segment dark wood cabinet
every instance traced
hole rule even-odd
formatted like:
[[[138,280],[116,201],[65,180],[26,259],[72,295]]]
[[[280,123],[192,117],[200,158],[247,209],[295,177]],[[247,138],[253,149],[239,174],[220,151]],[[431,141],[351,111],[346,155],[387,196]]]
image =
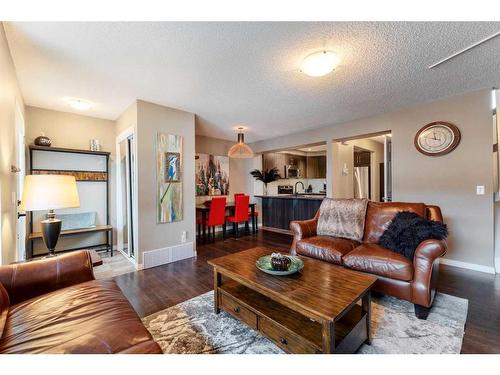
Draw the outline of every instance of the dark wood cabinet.
[[[326,178],[326,156],[320,155],[318,156],[308,156],[307,159],[307,178]]]
[[[294,220],[305,220],[313,218],[320,206],[323,198],[316,198],[318,199],[299,197],[269,197],[261,196],[262,204],[262,219],[264,227],[275,228],[281,230],[290,230],[290,222]]]
[[[287,167],[290,165],[295,165],[300,172],[300,178],[326,178],[326,156],[322,155],[316,156],[307,156],[276,152],[262,154],[263,166],[264,171],[275,167],[277,168],[282,178],[288,178],[287,171]]]

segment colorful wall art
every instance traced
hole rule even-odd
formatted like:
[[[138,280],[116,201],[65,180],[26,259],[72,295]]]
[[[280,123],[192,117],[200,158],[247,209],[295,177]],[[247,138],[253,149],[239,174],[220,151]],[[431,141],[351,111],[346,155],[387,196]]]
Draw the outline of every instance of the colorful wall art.
[[[195,159],[196,181],[196,195],[200,196],[229,195],[229,157],[225,156],[218,156],[206,154],[196,154]]]
[[[157,133],[156,145],[157,163],[157,223],[165,223],[183,220],[182,187],[182,136],[161,133]]]

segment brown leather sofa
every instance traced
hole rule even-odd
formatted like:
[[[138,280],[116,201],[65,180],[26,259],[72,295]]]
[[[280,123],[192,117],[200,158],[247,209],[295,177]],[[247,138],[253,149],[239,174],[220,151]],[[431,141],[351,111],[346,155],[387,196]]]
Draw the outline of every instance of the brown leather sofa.
[[[155,343],[128,301],[114,280],[94,280],[90,254],[86,251],[78,251],[46,259],[0,267],[0,353],[161,353],[160,347]]]
[[[414,303],[416,316],[422,319],[426,319],[433,302],[438,277],[439,263],[439,258],[446,253],[446,241],[428,240],[422,242],[416,249],[413,261],[399,254],[378,245],[377,242],[397,212],[402,211],[414,212],[423,217],[442,222],[442,216],[440,208],[436,206],[428,206],[422,203],[401,203],[391,202],[385,203],[369,202],[366,214],[363,241],[359,242],[348,239],[317,235],[316,230],[319,214],[319,209],[313,219],[302,221],[293,221],[290,225],[294,238],[291,249],[291,253],[312,257],[355,270],[372,274],[377,276],[378,280],[374,286],[374,290]]]

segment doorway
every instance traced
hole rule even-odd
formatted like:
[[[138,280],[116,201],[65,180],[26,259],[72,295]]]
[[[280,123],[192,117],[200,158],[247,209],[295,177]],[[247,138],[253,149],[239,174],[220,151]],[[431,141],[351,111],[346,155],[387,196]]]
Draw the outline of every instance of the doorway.
[[[333,198],[365,198],[374,201],[392,201],[391,144],[391,133],[388,131],[379,133],[349,138],[339,139],[333,142],[332,156],[333,162]]]
[[[136,183],[135,136],[132,129],[123,133],[117,138],[116,151],[116,158],[117,180],[116,190],[117,202],[117,249],[129,259],[135,263],[137,238],[136,233]]]
[[[15,127],[16,131],[15,138],[16,145],[15,149],[16,157],[16,165],[11,168],[16,174],[16,197],[15,201],[16,207],[15,211],[16,215],[16,261],[24,261],[26,258],[26,214],[19,211],[24,184],[25,172],[25,125],[23,114],[20,106],[16,102],[15,121]]]

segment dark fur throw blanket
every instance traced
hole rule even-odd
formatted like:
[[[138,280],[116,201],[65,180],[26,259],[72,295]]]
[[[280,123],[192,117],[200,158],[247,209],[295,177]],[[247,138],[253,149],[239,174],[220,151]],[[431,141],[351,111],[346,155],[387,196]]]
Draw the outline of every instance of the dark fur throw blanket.
[[[426,219],[412,212],[403,211],[396,214],[396,215],[380,238],[378,243],[385,248],[389,249],[404,256],[413,261],[414,254],[417,247],[423,240],[432,239],[442,240],[446,238],[448,233],[446,225],[440,222]]]

